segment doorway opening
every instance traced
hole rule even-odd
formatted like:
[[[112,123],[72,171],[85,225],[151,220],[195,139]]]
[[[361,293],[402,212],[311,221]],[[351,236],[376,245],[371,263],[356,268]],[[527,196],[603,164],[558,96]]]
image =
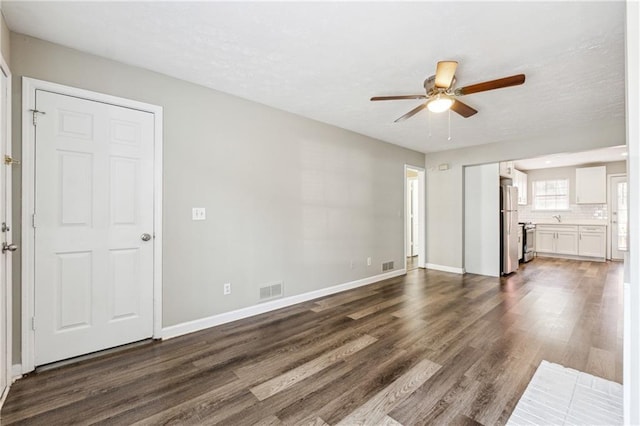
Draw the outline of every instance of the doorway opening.
[[[627,194],[626,165],[627,146],[621,145],[573,153],[564,153],[513,161],[515,176],[512,184],[519,188],[518,214],[520,222],[535,225],[535,256],[560,257],[591,261],[623,260],[627,242]]]
[[[408,271],[425,267],[425,201],[425,173],[424,169],[412,166],[405,165],[405,269]]]

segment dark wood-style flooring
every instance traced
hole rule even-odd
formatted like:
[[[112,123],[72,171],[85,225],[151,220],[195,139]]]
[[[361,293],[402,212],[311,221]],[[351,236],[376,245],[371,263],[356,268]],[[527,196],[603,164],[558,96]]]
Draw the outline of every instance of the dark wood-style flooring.
[[[538,365],[543,359],[621,383],[622,377],[622,264],[603,263],[537,258],[509,277],[500,279],[473,275],[463,276],[434,271],[414,270],[407,275],[167,341],[157,342],[30,376],[14,383],[1,413],[1,424],[148,424],[224,424],[228,425],[327,424],[505,424]]]

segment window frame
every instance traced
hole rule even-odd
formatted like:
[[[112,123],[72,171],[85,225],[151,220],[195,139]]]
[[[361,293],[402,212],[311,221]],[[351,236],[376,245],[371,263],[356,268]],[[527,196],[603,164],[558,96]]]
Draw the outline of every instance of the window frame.
[[[571,191],[569,178],[552,178],[550,179],[541,179],[532,181],[531,191],[532,189],[532,210],[535,211],[547,212],[560,211],[569,211],[571,203],[570,200],[570,195]],[[549,197],[546,199],[554,199],[556,208],[546,208],[538,205],[539,198],[538,189],[537,187],[539,182],[554,182],[556,193],[558,188],[558,182],[562,182],[560,181],[566,182],[566,195],[548,194],[540,195],[543,197]],[[566,197],[566,207],[558,207],[558,201],[560,201],[562,197]]]

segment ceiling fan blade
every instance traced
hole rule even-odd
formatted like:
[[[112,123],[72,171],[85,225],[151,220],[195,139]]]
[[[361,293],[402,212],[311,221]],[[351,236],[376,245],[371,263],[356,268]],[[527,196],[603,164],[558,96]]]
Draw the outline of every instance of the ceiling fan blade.
[[[438,88],[447,89],[450,87],[454,77],[458,62],[454,61],[438,61],[435,78],[435,86]]]
[[[425,94],[422,94],[418,95],[410,95],[388,96],[383,96],[373,97],[369,100],[374,101],[397,100],[419,99],[425,99],[427,98]]]
[[[450,109],[462,116],[466,118],[467,118],[477,113],[478,111],[464,103],[454,99],[454,103],[451,105]]]
[[[411,117],[419,112],[425,108],[426,108],[427,104],[428,103],[424,103],[413,109],[404,115],[395,120],[394,122],[399,122],[407,119]]]
[[[525,80],[525,74],[519,74],[512,76],[503,78],[485,82],[467,86],[455,90],[455,95],[465,95],[491,90],[508,87],[524,84]]]

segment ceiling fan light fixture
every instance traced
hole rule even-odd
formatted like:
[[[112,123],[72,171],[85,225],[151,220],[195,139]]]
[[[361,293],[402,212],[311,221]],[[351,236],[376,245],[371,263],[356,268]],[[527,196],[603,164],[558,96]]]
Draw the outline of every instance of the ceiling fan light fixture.
[[[444,94],[437,94],[433,99],[428,102],[427,107],[431,112],[438,113],[443,112],[449,109],[453,105],[454,101],[451,97]]]

